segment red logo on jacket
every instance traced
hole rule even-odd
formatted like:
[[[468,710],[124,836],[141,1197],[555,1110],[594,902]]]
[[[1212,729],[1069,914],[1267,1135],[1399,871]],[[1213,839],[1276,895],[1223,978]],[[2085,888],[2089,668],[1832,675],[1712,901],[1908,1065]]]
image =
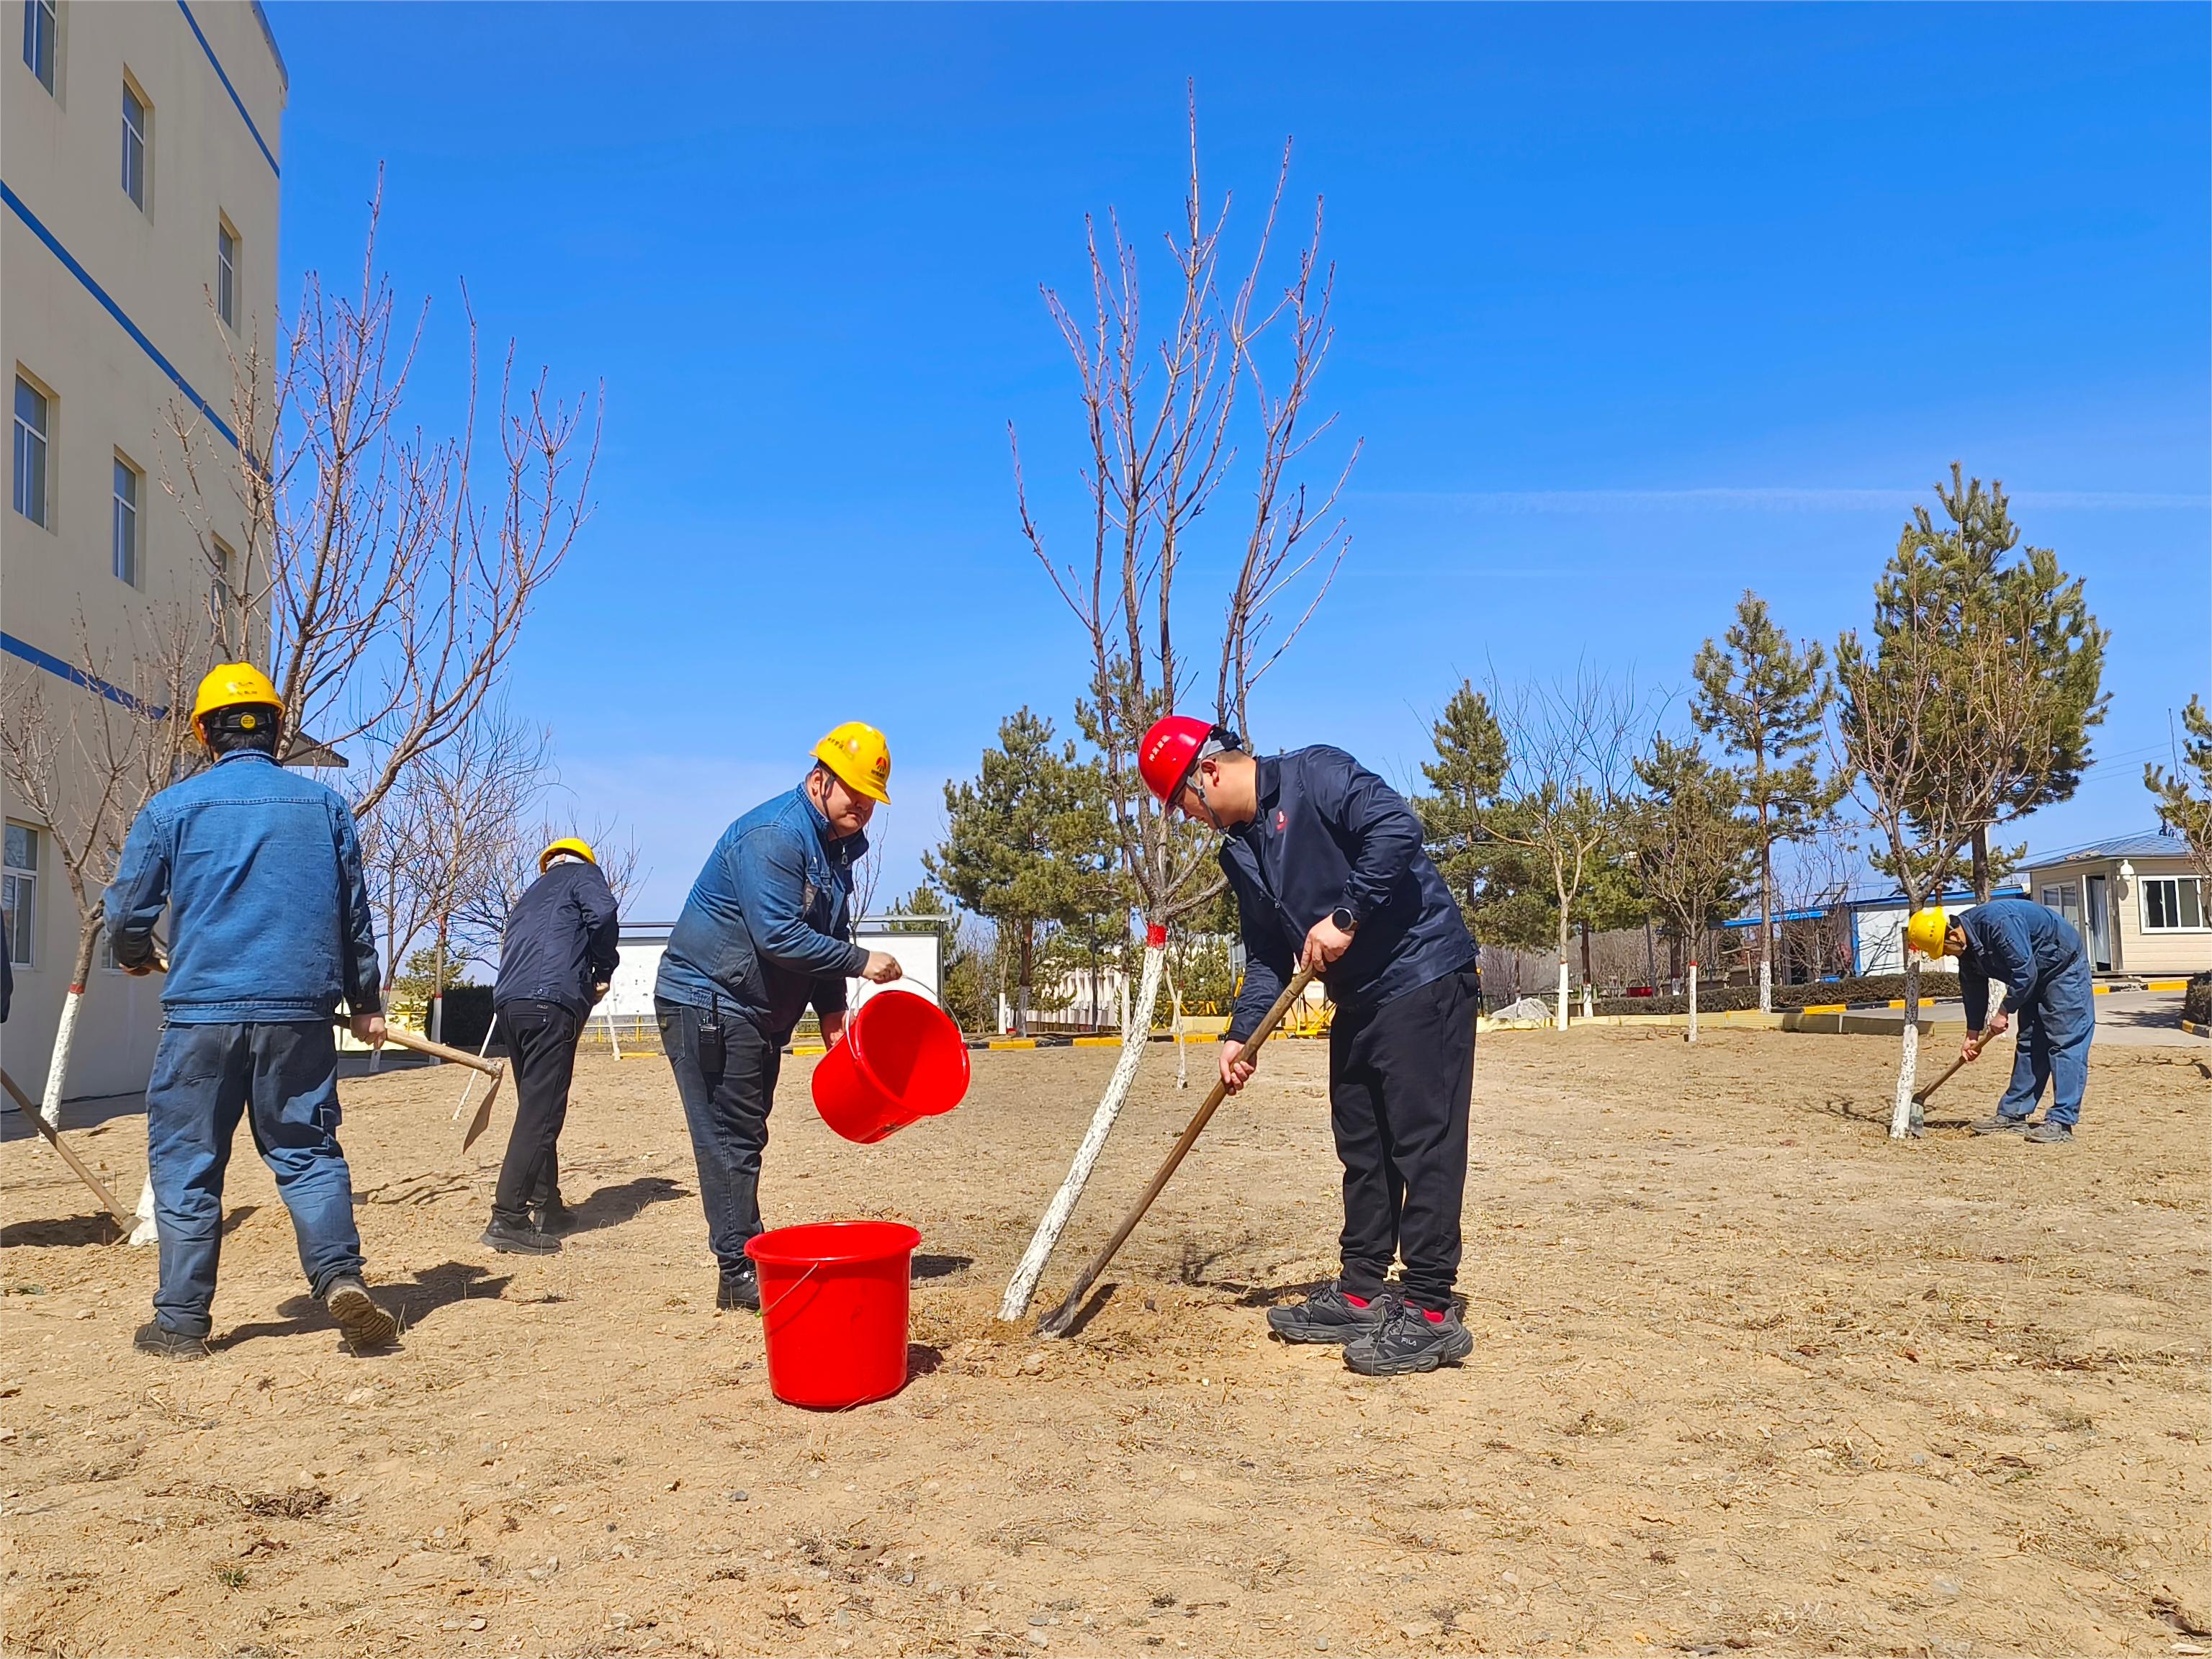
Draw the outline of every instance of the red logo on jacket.
[[[1280,833],[1286,828],[1286,813],[1279,808],[1275,816],[1274,829],[1277,833]]]

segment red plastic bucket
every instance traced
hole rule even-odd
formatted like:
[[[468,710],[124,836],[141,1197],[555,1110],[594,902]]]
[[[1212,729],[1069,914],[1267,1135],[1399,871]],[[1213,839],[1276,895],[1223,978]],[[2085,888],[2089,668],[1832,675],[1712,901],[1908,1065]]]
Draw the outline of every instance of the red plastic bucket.
[[[744,1248],[758,1271],[770,1389],[776,1397],[794,1406],[838,1410],[891,1396],[906,1382],[911,1256],[921,1237],[911,1225],[877,1220],[848,1220],[775,1229],[757,1236]]]
[[[969,1080],[969,1061],[958,1025],[925,996],[892,990],[872,994],[850,1018],[842,1039],[823,1056],[814,1071],[811,1087],[817,1110],[830,1127],[847,1139],[865,1145],[880,1140],[921,1117],[950,1112],[963,1098]]]

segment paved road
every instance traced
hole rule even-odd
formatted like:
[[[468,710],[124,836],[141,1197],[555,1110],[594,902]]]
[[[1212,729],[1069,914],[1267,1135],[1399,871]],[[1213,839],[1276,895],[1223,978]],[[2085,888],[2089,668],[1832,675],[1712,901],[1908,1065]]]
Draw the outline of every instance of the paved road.
[[[2100,995],[2095,999],[2098,1023],[2096,1046],[2197,1046],[2212,1055],[2212,1042],[2180,1029],[2181,994],[2128,991]],[[1963,1006],[1957,1000],[1936,1002],[1924,1015],[1938,1023],[1964,1023]],[[1883,1014],[1881,1011],[1866,1011],[1868,1016],[1902,1023],[1901,1009]]]

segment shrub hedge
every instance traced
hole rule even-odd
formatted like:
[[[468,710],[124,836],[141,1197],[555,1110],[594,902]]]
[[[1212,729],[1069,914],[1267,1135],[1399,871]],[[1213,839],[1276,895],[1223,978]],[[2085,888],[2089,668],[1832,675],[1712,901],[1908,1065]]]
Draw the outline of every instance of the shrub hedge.
[[[1884,1005],[1905,995],[1903,974],[1857,976],[1816,983],[1773,987],[1772,1003],[1777,1012],[1838,1004],[1849,1006]],[[1606,1015],[1686,1013],[1688,999],[1683,995],[1662,995],[1650,997],[1600,999],[1594,1005],[1595,1012]],[[1700,987],[1698,998],[1701,1013],[1754,1010],[1759,1004],[1756,987]],[[1960,995],[1958,977],[1954,973],[1923,972],[1920,977],[1920,995],[1924,999],[1951,999]],[[1571,1003],[1571,1017],[1580,1009],[1578,996]]]
[[[2192,975],[2185,990],[2182,1017],[2193,1024],[2212,1025],[2212,970]]]

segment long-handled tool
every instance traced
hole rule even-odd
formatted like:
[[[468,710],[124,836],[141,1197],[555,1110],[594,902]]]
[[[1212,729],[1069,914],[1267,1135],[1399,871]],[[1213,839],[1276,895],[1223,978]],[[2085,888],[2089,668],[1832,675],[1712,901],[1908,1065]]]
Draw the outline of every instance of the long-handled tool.
[[[479,1105],[464,1137],[464,1151],[467,1150],[489,1126],[493,1103],[507,1070],[506,1060],[489,1060],[387,1025],[386,1042],[479,1071],[491,1079],[491,1085]]]
[[[1930,1083],[1912,1095],[1912,1104],[1923,1107],[1928,1099],[1968,1062],[1963,1054]],[[1977,1041],[1977,1054],[1992,1039],[1993,1034],[1985,1030]]]
[[[1057,1337],[1065,1334],[1091,1289],[1169,1182],[1228,1093],[1218,1078],[1155,1176],[1101,1249],[1081,1273],[1060,1305],[1039,1321],[1036,1330],[1041,1336]],[[1296,973],[1243,1046],[1242,1058],[1252,1058],[1303,995],[1314,975],[1303,968]]]
[[[125,1208],[62,1139],[54,1127],[47,1122],[37,1103],[33,1103],[4,1072],[0,1070],[0,1083],[24,1115],[54,1148],[71,1170],[92,1191],[120,1228],[122,1236],[127,1237],[137,1224],[137,1218]]]

